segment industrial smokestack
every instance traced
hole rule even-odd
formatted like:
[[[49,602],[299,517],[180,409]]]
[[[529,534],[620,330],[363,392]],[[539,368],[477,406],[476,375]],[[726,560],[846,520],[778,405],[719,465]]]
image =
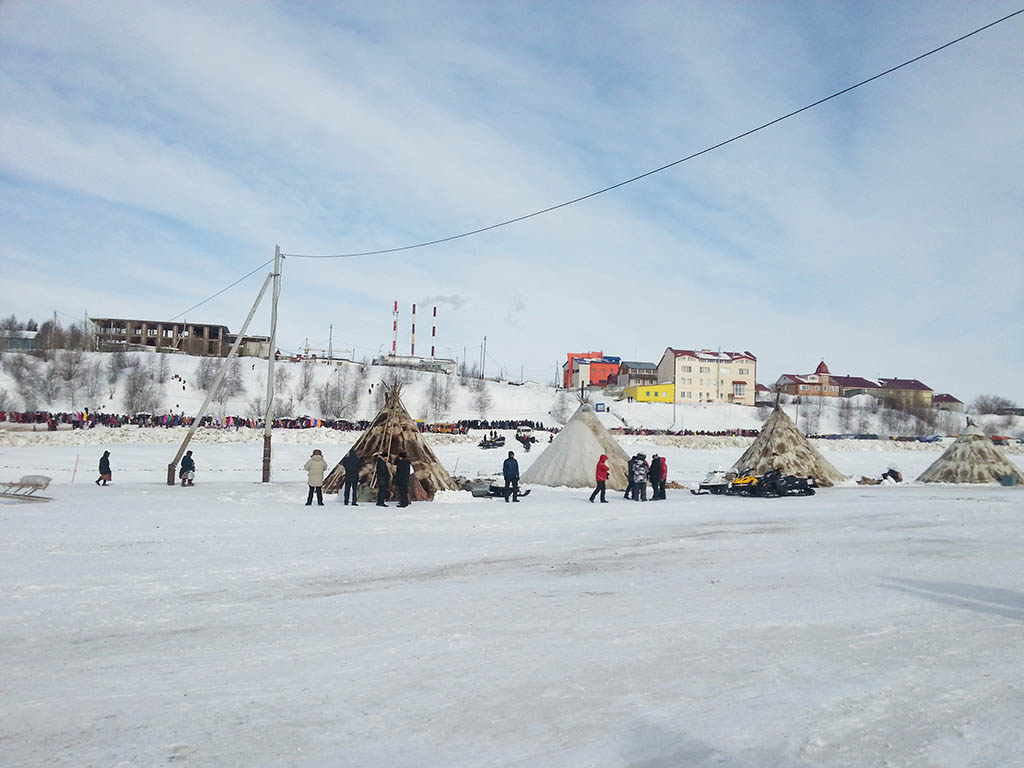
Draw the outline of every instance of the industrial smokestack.
[[[395,299],[393,314],[393,336],[392,355],[397,355],[398,320],[398,301]]]
[[[431,359],[435,358],[436,330],[436,326],[437,308],[436,305],[433,309],[433,318],[431,340]]]
[[[415,302],[412,306],[412,314],[411,337],[411,356],[415,357],[415,344],[416,322],[416,305]]]

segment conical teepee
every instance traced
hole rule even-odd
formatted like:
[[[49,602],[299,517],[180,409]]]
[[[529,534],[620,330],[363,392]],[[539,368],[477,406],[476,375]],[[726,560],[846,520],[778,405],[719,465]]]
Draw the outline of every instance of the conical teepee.
[[[812,478],[821,486],[830,487],[845,480],[845,476],[818,452],[777,403],[774,410],[765,422],[758,436],[731,469],[738,474],[760,475],[772,469],[779,469],[783,474]]]
[[[432,499],[438,490],[457,490],[457,486],[431,449],[425,443],[415,423],[402,404],[400,397],[401,385],[385,386],[385,403],[375,418],[353,447],[361,462],[359,483],[361,487],[374,485],[376,467],[375,456],[378,452],[384,456],[394,477],[395,465],[401,453],[405,452],[412,465],[415,478],[410,487],[415,499]],[[345,471],[340,461],[325,479],[323,489],[327,493],[336,493],[343,483]]]
[[[560,487],[594,487],[596,467],[600,455],[604,454],[608,456],[609,475],[607,481],[607,488],[622,490],[626,488],[626,466],[629,458],[611,434],[597,418],[590,404],[584,402],[544,451],[522,475],[521,483]]]
[[[969,425],[953,444],[917,478],[918,482],[973,483],[998,483],[1004,476],[1015,475],[1019,485],[1024,485],[1024,473],[1002,453],[1000,449],[974,425]]]

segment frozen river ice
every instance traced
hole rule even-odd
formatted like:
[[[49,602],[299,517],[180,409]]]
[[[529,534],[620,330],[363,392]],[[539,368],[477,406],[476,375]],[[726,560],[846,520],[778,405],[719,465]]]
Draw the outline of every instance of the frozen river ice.
[[[199,766],[727,766],[1007,766],[1024,764],[1024,667],[1019,663],[1024,647],[1024,489],[918,485],[824,489],[810,498],[761,500],[669,494],[665,502],[588,504],[586,492],[538,488],[520,505],[455,497],[408,508],[305,507],[301,467],[310,445],[278,445],[274,485],[259,485],[257,445],[196,445],[199,471],[194,489],[162,486],[168,445],[113,446],[114,485],[93,486],[97,448],[70,445],[0,449],[3,478],[36,471],[55,477],[50,504],[0,506],[1,668],[0,747],[3,766],[102,766],[176,764]],[[693,482],[711,463],[730,464],[737,448],[686,451],[627,437],[624,448],[668,455],[672,479]],[[873,449],[827,455],[843,472],[878,474],[893,460],[912,478],[939,454]],[[502,454],[453,443],[436,449],[444,464],[462,474],[496,469]],[[332,466],[345,446],[324,446]]]

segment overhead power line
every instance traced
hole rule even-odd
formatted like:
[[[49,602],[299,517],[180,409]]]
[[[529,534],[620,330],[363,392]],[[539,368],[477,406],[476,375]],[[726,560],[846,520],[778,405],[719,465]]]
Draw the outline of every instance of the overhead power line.
[[[273,263],[274,259],[270,259],[269,261],[265,262],[254,269],[234,282],[205,299],[182,312],[169,319],[174,320],[180,317],[184,317],[188,313],[197,308],[212,300],[256,273],[268,265]]]
[[[520,222],[570,206],[646,178],[723,147],[818,106],[935,54],[1023,13],[1024,7],[939,46],[829,95],[760,125],[679,159],[627,179],[575,198],[523,215],[501,221],[497,223],[458,234],[400,247],[329,255],[287,254],[282,255],[297,258],[335,259],[388,254],[436,245],[472,236]]]

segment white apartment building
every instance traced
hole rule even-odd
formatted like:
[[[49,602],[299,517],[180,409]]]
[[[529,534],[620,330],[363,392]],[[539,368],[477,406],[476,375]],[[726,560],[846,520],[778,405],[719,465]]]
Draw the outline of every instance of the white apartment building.
[[[658,365],[658,382],[675,384],[675,401],[683,403],[731,403],[754,406],[755,398],[757,358],[748,351],[740,352],[682,349],[668,347]]]

